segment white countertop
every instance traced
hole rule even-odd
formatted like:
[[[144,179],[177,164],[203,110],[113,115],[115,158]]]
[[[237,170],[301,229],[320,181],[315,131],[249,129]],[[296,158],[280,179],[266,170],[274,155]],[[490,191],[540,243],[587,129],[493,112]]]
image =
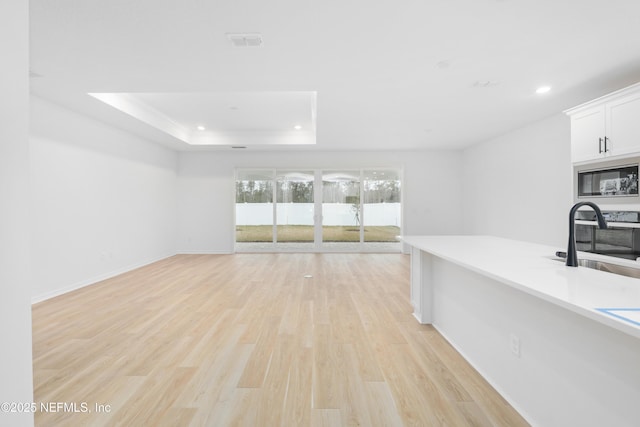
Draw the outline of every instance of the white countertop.
[[[402,241],[409,245],[525,292],[638,338],[640,338],[640,279],[631,278],[584,267],[567,267],[564,263],[554,259],[556,251],[567,249],[489,236],[403,236]],[[612,263],[611,257],[604,257],[579,251],[578,258],[593,259],[601,259]],[[640,262],[621,260],[615,260],[614,263],[640,268]]]

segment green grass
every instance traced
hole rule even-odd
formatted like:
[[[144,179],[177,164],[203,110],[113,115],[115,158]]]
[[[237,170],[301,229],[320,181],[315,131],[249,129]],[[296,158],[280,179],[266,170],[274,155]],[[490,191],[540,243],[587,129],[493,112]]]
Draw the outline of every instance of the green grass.
[[[269,242],[273,241],[272,234],[273,227],[269,225],[255,226],[242,225],[236,227],[236,242]],[[295,225],[283,225],[277,227],[278,233],[278,242],[313,242],[314,234],[313,226]],[[323,237],[323,241],[328,242],[359,242],[360,238],[359,230],[359,226],[322,226]],[[364,230],[364,242],[397,242],[396,238],[400,233],[400,228],[395,226],[366,226]]]

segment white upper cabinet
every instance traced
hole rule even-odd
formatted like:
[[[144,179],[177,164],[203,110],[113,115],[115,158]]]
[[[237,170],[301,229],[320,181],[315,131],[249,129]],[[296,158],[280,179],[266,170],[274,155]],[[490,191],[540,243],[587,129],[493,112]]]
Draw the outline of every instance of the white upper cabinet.
[[[601,158],[607,155],[604,145],[604,138],[606,134],[605,107],[603,105],[582,111],[571,116],[571,144],[572,162],[578,162]]]
[[[606,104],[606,115],[607,121],[606,134],[610,142],[610,147],[611,155],[619,156],[617,155],[638,154],[640,151],[640,91],[635,93],[610,102]]]
[[[566,111],[571,118],[571,133],[572,163],[578,163],[587,162],[612,157],[618,157],[637,156],[640,152],[640,84],[638,84]]]

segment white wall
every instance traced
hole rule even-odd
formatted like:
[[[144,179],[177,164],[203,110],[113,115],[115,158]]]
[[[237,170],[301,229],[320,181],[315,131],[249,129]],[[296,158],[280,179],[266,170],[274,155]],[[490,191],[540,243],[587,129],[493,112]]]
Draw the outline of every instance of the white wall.
[[[187,152],[179,154],[178,252],[230,253],[234,249],[234,206],[235,200],[234,169],[242,167],[269,168],[325,168],[329,169],[354,168],[398,167],[404,168],[403,195],[404,202],[403,234],[458,234],[462,232],[461,219],[462,193],[461,153],[449,151],[415,152],[283,152],[218,152]]]
[[[175,254],[177,166],[177,153],[134,136],[36,97],[31,97],[30,145],[31,149],[32,219],[33,300],[38,301],[97,281],[168,256]]]
[[[28,215],[29,199],[28,96],[29,92],[28,25],[28,2],[21,0],[3,0],[0,4],[0,14],[2,21],[0,28],[0,51],[2,55],[2,65],[0,69],[0,145],[0,326],[0,402],[29,402],[33,401],[32,371],[30,290],[29,285],[29,228]],[[29,413],[10,413],[0,412],[0,426],[33,426],[33,415]]]
[[[464,150],[463,157],[465,234],[486,234],[564,247],[568,236],[568,214],[572,202],[571,185],[570,122],[566,115],[560,113],[549,118]]]

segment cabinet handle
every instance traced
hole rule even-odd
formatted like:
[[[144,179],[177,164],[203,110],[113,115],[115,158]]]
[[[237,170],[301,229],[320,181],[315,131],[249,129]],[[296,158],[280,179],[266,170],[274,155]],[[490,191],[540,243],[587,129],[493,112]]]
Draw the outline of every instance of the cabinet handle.
[[[607,143],[608,137],[605,136],[604,139],[604,151],[605,153],[608,152]]]
[[[600,154],[604,151],[602,151],[602,146],[603,138],[599,138],[599,152]]]

